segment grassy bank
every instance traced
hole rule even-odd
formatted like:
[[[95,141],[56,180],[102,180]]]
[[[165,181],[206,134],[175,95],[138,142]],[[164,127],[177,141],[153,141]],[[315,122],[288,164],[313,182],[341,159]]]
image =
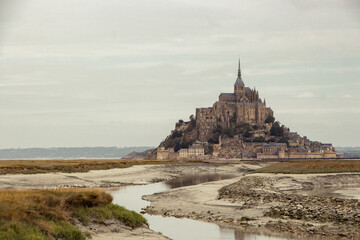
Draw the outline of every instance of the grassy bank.
[[[353,172],[360,172],[360,160],[301,160],[303,161],[286,162],[280,163],[276,163],[257,170],[254,172],[261,173],[274,173],[295,174],[300,174],[323,173],[330,173]]]
[[[133,228],[143,225],[147,221],[139,214],[121,207],[111,203],[113,198],[102,190],[94,189],[72,189],[44,190],[0,190],[0,240],[15,240],[42,240],[53,239],[76,240],[84,240],[90,235],[82,232],[74,225],[76,218],[85,225],[93,221],[100,223],[108,219],[114,218]]]
[[[33,174],[37,173],[60,172],[86,172],[92,170],[100,170],[116,168],[123,168],[130,167],[134,165],[153,164],[175,163],[172,161],[167,161],[145,160],[5,160],[0,162],[0,174]]]

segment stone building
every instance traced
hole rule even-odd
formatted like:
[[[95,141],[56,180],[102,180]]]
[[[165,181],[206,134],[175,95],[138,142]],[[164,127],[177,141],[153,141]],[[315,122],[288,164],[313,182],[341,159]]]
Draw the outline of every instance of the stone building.
[[[262,101],[257,90],[246,87],[242,79],[240,64],[239,60],[238,75],[234,85],[234,93],[221,93],[218,101],[215,102],[212,107],[204,108],[196,108],[196,125],[199,130],[199,141],[207,141],[218,124],[223,127],[230,127],[230,123],[241,123],[262,124],[269,115],[273,115],[271,108],[267,108],[265,100]]]
[[[180,158],[195,158],[205,156],[205,153],[204,148],[201,143],[201,142],[196,141],[194,144],[187,149],[180,149],[178,152]]]

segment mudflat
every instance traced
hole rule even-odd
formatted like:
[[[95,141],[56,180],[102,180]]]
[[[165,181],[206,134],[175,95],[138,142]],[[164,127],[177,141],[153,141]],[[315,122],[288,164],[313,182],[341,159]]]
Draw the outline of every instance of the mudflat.
[[[262,166],[255,164],[236,164],[203,164],[139,165],[128,168],[90,171],[83,173],[52,173],[28,175],[12,174],[0,176],[0,189],[7,189],[58,188],[63,187],[93,187],[116,188],[126,185],[139,184],[146,184],[163,181],[191,174],[232,174],[233,178],[171,189],[163,192],[142,197],[152,203],[145,211],[150,214],[194,219],[241,229],[248,232],[259,232],[277,236],[282,236],[301,239],[309,239],[314,236],[318,239],[359,239],[360,206],[358,200],[328,196],[326,189],[333,188],[347,188],[342,193],[350,197],[358,194],[358,188],[360,184],[360,173],[291,174],[253,173]],[[134,230],[94,231],[94,239],[117,239],[120,235],[130,239],[160,239],[165,237],[146,228]]]

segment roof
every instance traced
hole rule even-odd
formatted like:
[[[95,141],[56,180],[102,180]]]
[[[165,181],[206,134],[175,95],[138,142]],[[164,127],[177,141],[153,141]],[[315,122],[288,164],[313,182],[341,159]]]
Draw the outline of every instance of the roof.
[[[285,143],[269,143],[267,144],[262,145],[265,147],[276,147],[287,146],[287,144]]]
[[[235,94],[233,93],[221,93],[220,96],[235,96]]]
[[[245,85],[241,77],[242,76],[238,76],[237,81],[236,79],[235,85]]]
[[[257,106],[265,106],[265,104],[263,103],[244,103],[240,102],[236,104],[240,105],[253,106],[259,105]]]

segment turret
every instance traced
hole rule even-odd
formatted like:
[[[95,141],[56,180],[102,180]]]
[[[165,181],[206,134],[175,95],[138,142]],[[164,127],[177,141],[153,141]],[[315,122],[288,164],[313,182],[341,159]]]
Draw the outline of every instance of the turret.
[[[240,60],[239,58],[238,74],[237,79],[234,85],[234,93],[237,95],[241,95],[241,96],[245,95],[245,85],[243,81],[241,75]]]

